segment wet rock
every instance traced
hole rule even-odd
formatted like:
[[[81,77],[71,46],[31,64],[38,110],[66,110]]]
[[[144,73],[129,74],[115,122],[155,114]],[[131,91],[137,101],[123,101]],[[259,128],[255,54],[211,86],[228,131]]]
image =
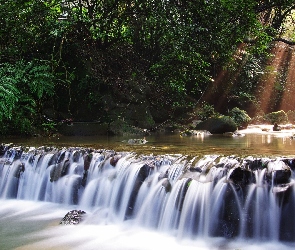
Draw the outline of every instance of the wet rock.
[[[249,183],[253,182],[253,177],[254,177],[252,172],[240,167],[236,167],[230,171],[229,174],[228,179],[232,181],[236,184],[240,184],[244,185],[251,184]]]
[[[268,175],[269,181],[273,182],[274,185],[287,183],[290,181],[291,173],[291,168],[286,164],[282,161],[278,160],[280,161],[272,161],[268,163],[267,167],[268,171]]]
[[[7,150],[7,146],[6,146],[3,144],[1,144],[0,147],[0,157],[2,157],[5,153]]]
[[[122,156],[120,155],[113,155],[115,156],[111,157],[110,162],[110,164],[114,167],[115,167],[117,163]]]
[[[188,169],[192,172],[196,172],[201,173],[202,171],[203,170],[199,167],[193,167],[193,166]]]
[[[82,180],[81,179],[81,184],[84,188],[86,186],[88,174],[88,170],[84,170]]]
[[[165,179],[162,184],[162,185],[165,189],[166,194],[167,193],[171,191],[172,187],[172,186],[168,179]]]
[[[91,161],[93,156],[92,154],[87,154],[86,156],[85,154],[84,161],[84,170],[87,171],[88,171],[88,170],[90,166]]]
[[[222,135],[229,137],[243,137],[246,135],[237,131],[233,131],[235,132],[226,132]]]
[[[57,152],[55,152],[52,156],[49,162],[48,161],[48,166],[55,164],[56,164],[56,163],[58,159],[59,153]]]
[[[128,206],[126,213],[126,218],[130,217],[132,215],[138,193],[142,184],[148,176],[149,174],[149,166],[146,164],[144,164],[140,169],[137,176],[133,187],[132,192],[129,199]]]
[[[19,163],[15,162],[14,165],[13,169],[14,173],[13,172],[14,177],[19,178],[20,178],[21,173],[25,171],[25,167],[24,163],[23,163],[19,161]]]
[[[66,161],[65,159],[65,161],[62,168],[61,175],[61,176],[65,176],[67,173],[68,175],[68,173],[70,166],[70,162],[68,158]]]
[[[164,178],[168,178],[169,170],[168,172],[168,168],[165,172],[161,172],[159,176],[158,175],[158,180],[160,180]]]
[[[274,131],[281,131],[281,127],[276,123],[274,123],[273,130]]]
[[[287,159],[282,159],[282,161],[286,164],[294,171],[295,171],[295,159],[294,158],[290,159],[289,157],[289,159],[285,158]]]
[[[181,131],[180,134],[182,136],[197,136],[201,135],[202,136],[206,135],[210,135],[212,134],[208,131],[204,130],[183,130],[185,131]]]
[[[86,212],[81,210],[73,210],[69,212],[68,212],[60,222],[59,224],[64,225],[76,225],[80,223],[83,219],[84,215],[85,217]]]
[[[127,142],[128,144],[133,145],[137,145],[146,144],[147,142],[147,140],[145,139],[129,139]]]
[[[77,150],[76,152],[75,150],[72,156],[73,162],[79,162],[81,152]]]
[[[256,159],[248,157],[244,160],[245,166],[245,168],[247,168],[251,170],[252,171],[265,169],[266,168],[269,161],[268,159],[262,159],[260,158]]]
[[[58,163],[62,162],[65,158],[66,151],[64,149],[63,151],[59,151],[58,158],[57,159],[57,163]]]
[[[286,184],[280,184],[273,187],[272,190],[273,193],[276,197],[277,201],[284,206],[288,204],[289,204],[292,199],[291,197],[292,195],[292,184],[290,183]]]
[[[280,184],[282,185],[278,185],[274,187],[273,187],[272,191],[274,192],[272,193],[280,193],[288,191],[289,189],[292,185],[290,184]]]
[[[70,168],[70,163],[68,159],[67,159],[63,162],[59,162],[61,163],[56,164],[51,168],[50,173],[50,180],[51,182],[56,181],[61,177],[67,174],[68,172],[69,166]]]
[[[237,189],[237,185],[228,184],[226,187],[226,190],[223,197],[222,196],[222,201],[220,209],[219,220],[217,220],[215,225],[212,229],[212,235],[218,237],[233,238],[239,235],[240,221],[239,205],[238,200],[234,197],[242,197],[242,195],[243,191],[241,189]]]
[[[176,208],[178,211],[182,211],[184,200],[188,189],[192,181],[191,177],[186,179],[182,179],[184,180],[182,184],[177,197],[175,203]]]

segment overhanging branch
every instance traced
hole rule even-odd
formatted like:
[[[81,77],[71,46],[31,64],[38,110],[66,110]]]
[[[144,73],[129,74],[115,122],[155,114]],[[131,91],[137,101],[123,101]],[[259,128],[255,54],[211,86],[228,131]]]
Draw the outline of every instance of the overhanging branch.
[[[283,42],[291,46],[294,46],[295,45],[295,41],[288,40],[283,38],[275,38],[274,41],[278,41]]]
[[[273,41],[282,42],[291,46],[294,46],[295,45],[295,41],[290,40],[282,38],[274,38]],[[247,44],[255,44],[257,41],[257,39],[251,39],[247,38],[246,40],[245,38],[243,42]]]

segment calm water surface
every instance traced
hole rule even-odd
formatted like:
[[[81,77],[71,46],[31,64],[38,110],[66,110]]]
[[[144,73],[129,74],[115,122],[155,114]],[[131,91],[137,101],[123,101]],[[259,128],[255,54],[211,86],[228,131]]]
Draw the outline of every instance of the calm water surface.
[[[178,134],[180,133],[151,135],[145,137],[147,143],[140,145],[132,145],[128,144],[128,139],[138,139],[144,137],[128,136],[66,136],[42,138],[1,138],[0,142],[5,143],[14,143],[15,145],[34,146],[36,147],[41,146],[72,147],[78,146],[81,147],[88,147],[96,149],[109,149],[119,151],[131,151],[140,154],[180,154],[192,156],[207,154],[236,155],[245,156],[249,155],[258,156],[295,156],[295,139],[292,139],[292,135],[295,134],[295,130],[285,130],[277,132],[272,132],[270,126],[263,127],[270,129],[268,132],[262,131],[261,127],[253,126],[239,132],[244,135],[235,137],[220,135],[207,135],[187,136],[183,137]]]

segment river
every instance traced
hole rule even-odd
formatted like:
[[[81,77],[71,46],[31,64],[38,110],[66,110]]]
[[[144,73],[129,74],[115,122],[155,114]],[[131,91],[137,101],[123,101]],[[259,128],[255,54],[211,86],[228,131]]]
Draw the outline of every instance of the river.
[[[34,249],[88,249],[111,250],[147,250],[158,249],[207,250],[211,249],[236,250],[265,250],[289,250],[294,249],[294,242],[279,242],[276,237],[264,240],[263,232],[259,237],[249,239],[243,236],[234,238],[214,237],[210,236],[210,230],[206,229],[206,220],[200,227],[200,232],[195,233],[193,238],[180,236],[189,232],[187,226],[176,230],[168,222],[167,230],[156,230],[150,227],[150,219],[154,217],[148,213],[155,213],[157,204],[149,205],[152,209],[148,212],[145,209],[143,214],[139,211],[135,218],[128,220],[112,218],[112,211],[116,206],[109,204],[105,206],[86,206],[87,214],[85,221],[77,226],[59,226],[60,219],[70,210],[83,208],[83,202],[77,205],[62,203],[39,201],[28,199],[10,199],[1,197],[0,202],[0,249],[6,250],[15,249],[21,250]],[[141,137],[127,136],[122,137],[114,136],[62,137],[40,138],[2,138],[0,142],[31,147],[47,146],[60,147],[82,147],[114,150],[118,152],[136,152],[136,154],[150,155],[179,154],[191,157],[199,155],[223,155],[280,157],[284,156],[293,157],[295,153],[295,141],[292,137],[294,130],[288,130],[277,132],[270,131],[262,131],[260,127],[254,126],[240,132],[241,136],[208,135],[186,136],[180,136],[179,134],[151,135],[145,137],[146,143],[141,145],[128,144],[128,140],[132,138],[142,139]],[[215,203],[215,199],[210,200],[214,192],[205,194],[209,183],[203,183],[193,182],[190,187],[192,194],[197,194],[194,189],[206,191],[198,193],[202,199],[204,206],[200,212],[206,214],[211,208],[207,205]],[[110,186],[101,186],[104,195],[118,192],[118,199],[120,200],[119,192],[123,187],[118,186],[118,191],[114,191],[116,182]],[[152,202],[158,198],[146,190],[142,194],[146,202]],[[264,193],[261,202],[266,201],[271,204],[272,193]],[[105,177],[101,176],[98,183],[105,183],[101,181],[110,181],[110,174],[106,172]],[[273,228],[272,221],[266,221],[265,228],[267,234],[269,229]],[[259,197],[261,186],[257,185],[252,193]],[[257,214],[268,214],[268,211],[259,211],[259,203],[257,203]],[[183,209],[190,211],[191,206],[188,202]],[[32,181],[29,185],[33,185],[33,179],[28,176],[22,179]],[[169,202],[165,201],[167,209],[166,215],[169,214]],[[273,211],[267,216],[272,220]],[[259,223],[253,228],[259,231]],[[144,223],[137,223],[140,218]],[[84,198],[88,196],[85,189]],[[190,199],[194,199],[197,195],[193,195]],[[64,181],[65,188],[69,185]],[[123,183],[124,178],[117,183]],[[214,224],[214,218],[209,220]],[[127,187],[130,180],[125,182]],[[171,219],[173,220],[174,214],[171,214]],[[4,173],[1,180],[4,182]],[[27,192],[33,193],[34,189]],[[76,163],[72,163],[74,168]],[[171,193],[170,198],[174,197]]]
[[[210,154],[253,156],[295,156],[295,139],[291,138],[295,133],[295,129],[284,130],[276,132],[272,131],[272,126],[268,125],[257,126],[253,125],[247,128],[249,129],[239,131],[243,136],[208,135],[182,136],[178,133],[156,134],[148,135],[144,137],[134,136],[66,136],[44,137],[20,137],[0,138],[0,142],[5,143],[12,143],[16,145],[28,146],[32,146],[36,147],[41,146],[68,147],[87,147],[98,149],[108,149],[118,151],[131,151],[140,154],[180,154],[192,156]],[[141,145],[135,144],[129,144],[128,140],[133,138],[137,139],[144,138],[147,142]]]

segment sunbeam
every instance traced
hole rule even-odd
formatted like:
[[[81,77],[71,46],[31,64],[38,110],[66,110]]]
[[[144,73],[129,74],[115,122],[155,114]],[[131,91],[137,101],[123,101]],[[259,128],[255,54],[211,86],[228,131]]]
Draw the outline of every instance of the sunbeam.
[[[284,81],[282,78],[284,73],[284,69],[286,68],[286,64],[289,60],[288,51],[288,46],[282,43],[277,43],[272,49],[270,53],[273,55],[266,64],[265,68],[265,72],[258,84],[255,95],[257,100],[259,100],[260,104],[260,111],[266,113],[275,111],[282,108],[283,103],[287,101],[283,98],[279,95],[284,95],[285,86],[283,85]],[[288,79],[290,72],[285,72],[288,73]],[[291,108],[287,108],[288,111]]]

